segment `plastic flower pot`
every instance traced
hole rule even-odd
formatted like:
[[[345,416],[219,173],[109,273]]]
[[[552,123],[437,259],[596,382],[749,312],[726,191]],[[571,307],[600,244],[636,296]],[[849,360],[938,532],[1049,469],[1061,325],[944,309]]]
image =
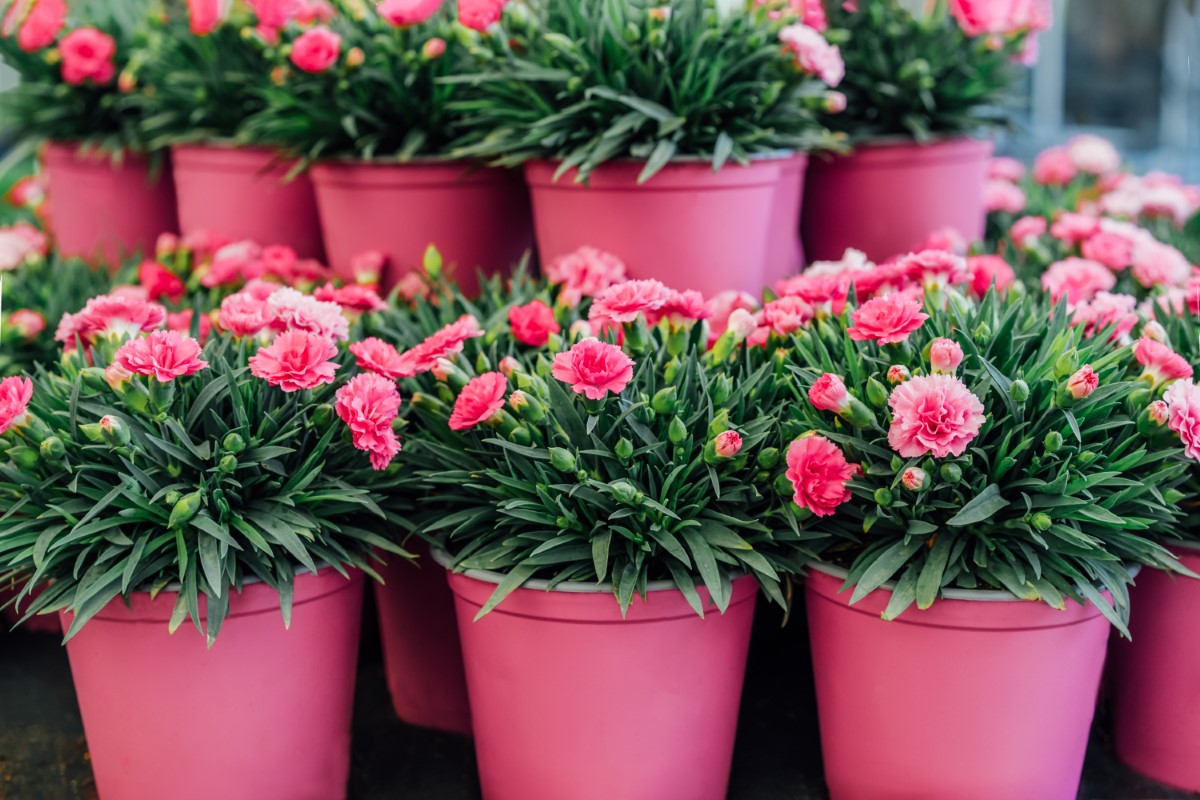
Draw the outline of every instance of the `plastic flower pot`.
[[[534,581],[509,595],[496,609],[477,621],[473,620],[503,576],[494,572],[449,573],[450,588],[454,591],[469,690],[482,792],[485,800],[660,800],[667,798],[714,800],[725,798],[757,589],[753,577],[736,578],[729,608],[722,616],[700,590],[708,611],[701,619],[671,583],[650,583],[646,603],[636,597],[623,620],[610,586],[561,584],[548,592],[545,581]]]
[[[771,223],[765,271],[765,285],[773,286],[775,282],[798,272],[805,264],[799,221],[801,217],[804,183],[808,160],[807,154],[795,154],[783,162],[778,192]]]
[[[275,153],[269,149],[211,145],[174,146],[172,154],[180,230],[184,235],[210,230],[230,241],[250,239],[263,245],[279,244],[291,246],[303,258],[324,259],[324,253],[314,191],[307,175],[302,174],[289,181],[284,181],[290,165],[278,160]]]
[[[518,175],[506,170],[483,168],[459,162],[390,163],[355,161],[334,161],[315,165],[310,172],[315,188],[327,254],[332,268],[349,281],[354,279],[352,268],[354,257],[368,251],[381,251],[389,260],[381,283],[388,290],[406,274],[421,267],[424,253],[431,244],[442,254],[445,272],[456,280],[463,291],[470,295],[478,292],[477,269],[489,274],[510,270],[530,248],[532,242],[528,201]]]
[[[135,593],[129,608],[117,598],[66,643],[99,797],[120,800],[158,800],[168,786],[172,800],[328,800],[345,796],[350,763],[350,731],[363,593],[361,572],[347,580],[331,569],[296,576],[291,628],[282,625],[278,594],[264,583],[251,584],[230,598],[230,612],[212,648],[189,621],[171,636],[167,626],[177,595]]]
[[[813,158],[808,168],[802,226],[805,254],[812,260],[839,260],[849,246],[863,251],[876,262],[914,250],[932,233],[951,227],[969,240],[982,238],[986,216],[983,194],[987,163],[993,149],[991,142],[958,137],[923,145],[911,141],[866,143],[850,154]]]
[[[826,781],[833,800],[872,800],[901,797],[929,800],[1010,800],[1017,798],[1076,800],[1110,626],[1096,608],[1069,602],[1064,611],[999,592],[950,590],[928,610],[909,609],[893,622],[880,619],[892,592],[884,587],[850,607],[851,591],[839,592],[847,573],[833,567],[813,566],[806,580],[806,598]]]
[[[587,245],[609,252],[623,260],[632,279],[657,279],[675,290],[697,290],[709,297],[726,290],[743,290],[758,295],[769,277],[768,259],[783,262],[792,225],[778,225],[789,201],[784,195],[785,164],[794,182],[794,159],[759,159],[746,166],[731,164],[714,173],[710,164],[699,161],[672,162],[643,184],[636,182],[645,164],[633,161],[609,162],[592,171],[586,183],[577,183],[574,169],[555,180],[556,162],[530,162],[524,168],[532,199],[539,255],[543,263]]]
[[[158,234],[177,231],[175,196],[169,164],[165,158],[158,174],[154,174],[146,157],[126,152],[120,164],[113,164],[110,154],[95,152],[84,154],[73,144],[50,143],[44,148],[43,161],[48,181],[49,217],[57,248],[61,255],[116,265],[123,258],[134,253],[153,254]]]
[[[33,599],[28,597],[22,601],[20,611],[13,607],[5,605],[18,593],[19,588],[10,586],[6,583],[0,585],[0,613],[0,621],[5,631],[15,625],[23,615],[26,607]],[[35,633],[62,633],[61,625],[58,617],[51,614],[33,616],[22,625],[19,630]]]
[[[1152,569],[1143,570],[1131,592],[1130,640],[1114,641],[1111,689],[1115,746],[1119,758],[1135,770],[1159,782],[1200,793],[1200,659],[1200,644],[1191,632],[1200,613],[1200,581]],[[1200,547],[1173,541],[1172,548],[1184,566],[1194,571],[1200,569]]]
[[[421,556],[416,566],[394,557],[381,571],[386,583],[375,583],[375,594],[388,684],[396,715],[409,724],[469,735],[471,731],[471,718],[453,597],[446,580],[444,569],[428,558],[428,545],[416,539],[408,548]]]

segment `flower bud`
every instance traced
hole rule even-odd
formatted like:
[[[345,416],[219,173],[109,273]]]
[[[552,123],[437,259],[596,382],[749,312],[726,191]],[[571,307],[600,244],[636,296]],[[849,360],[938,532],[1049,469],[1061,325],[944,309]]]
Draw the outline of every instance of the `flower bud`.
[[[230,432],[223,438],[221,446],[226,453],[239,454],[245,450],[245,442],[241,435],[235,432]]]
[[[429,277],[434,280],[440,279],[442,272],[444,262],[441,253],[434,245],[430,244],[425,251],[423,256],[422,265],[424,270]]]
[[[508,439],[514,443],[527,446],[532,443],[532,437],[528,429],[522,426],[517,426],[508,435]]]
[[[992,332],[990,327],[986,322],[981,322],[976,328],[973,335],[974,340],[979,343],[982,344],[989,342],[992,336]]]
[[[227,454],[222,457],[218,464],[219,471],[226,474],[231,474],[237,469],[238,463],[237,457],[231,454]]]
[[[79,426],[80,430],[89,442],[98,443],[104,441],[104,434],[100,427],[99,423],[86,423]]]
[[[89,367],[81,370],[81,378],[85,386],[95,391],[103,391],[108,390],[109,386],[105,377],[105,371],[96,367]]]
[[[891,365],[887,372],[887,381],[893,385],[901,384],[907,381],[912,377],[910,371],[905,365]]]
[[[949,484],[956,484],[960,482],[962,478],[962,471],[958,464],[952,463],[944,463],[939,469],[939,474],[942,480]]]
[[[42,458],[48,461],[54,462],[60,460],[65,454],[65,445],[59,437],[52,435],[42,440],[39,448],[39,452]]]
[[[1050,431],[1044,438],[1044,447],[1047,453],[1054,453],[1061,449],[1064,442],[1062,434],[1057,431]]]
[[[866,396],[870,403],[878,408],[884,408],[888,401],[889,393],[885,386],[873,377],[869,377],[866,386]]]
[[[120,394],[124,388],[132,378],[132,374],[113,362],[104,371],[104,378],[109,387]]]
[[[767,470],[773,469],[779,463],[779,452],[778,448],[771,447],[760,450],[757,457],[757,462],[760,467]]]
[[[711,395],[712,402],[716,406],[721,406],[727,403],[732,392],[732,382],[729,376],[724,373],[720,373],[712,384]]]
[[[444,39],[437,37],[433,37],[428,40],[422,45],[421,54],[424,59],[428,61],[436,59],[442,56],[445,52],[447,48],[447,44]]]
[[[828,91],[824,97],[824,109],[827,113],[836,114],[843,112],[847,106],[847,96],[841,92],[835,91]]]
[[[508,378],[512,379],[514,374],[520,370],[520,363],[513,356],[505,356],[499,361],[498,370]]]
[[[355,68],[362,65],[365,60],[365,54],[361,47],[353,47],[347,51],[345,63],[348,68]]]
[[[36,467],[40,459],[39,451],[31,447],[23,446],[10,447],[8,454],[15,464],[20,468],[26,470],[30,470]]]
[[[177,490],[172,489],[167,492],[163,498],[165,505],[173,506],[178,503],[182,496],[180,492]]]
[[[953,374],[963,359],[964,355],[962,348],[958,343],[946,338],[938,338],[933,341],[930,346],[929,356],[932,372],[943,374]]]
[[[1009,393],[1012,400],[1016,403],[1024,403],[1029,397],[1030,392],[1028,384],[1023,380],[1019,379],[1012,382]]]
[[[1055,362],[1055,374],[1057,378],[1064,378],[1076,372],[1079,368],[1077,351],[1072,347],[1057,358]]]
[[[1151,320],[1144,325],[1142,331],[1142,337],[1163,343],[1167,343],[1168,334],[1162,324],[1155,320]]]
[[[576,469],[576,460],[574,455],[569,451],[565,449],[556,447],[550,447],[549,452],[551,465],[556,469],[562,472],[574,472]]]
[[[735,342],[740,343],[754,333],[758,326],[755,316],[746,309],[738,308],[731,313],[727,321],[727,331],[732,333]]]
[[[874,500],[879,506],[888,507],[892,503],[893,497],[892,492],[885,487],[879,487],[874,493]]]
[[[117,417],[110,415],[106,415],[100,419],[99,424],[102,434],[106,441],[116,446],[123,446],[129,443],[131,439],[131,434],[127,426]]]
[[[173,529],[183,525],[192,519],[199,511],[202,500],[201,494],[197,491],[186,495],[179,499],[173,506],[168,523],[168,528]]]
[[[655,393],[651,401],[651,407],[656,413],[665,415],[675,413],[677,406],[677,388],[673,385],[662,389]]]
[[[679,445],[685,442],[688,437],[688,432],[686,427],[679,417],[675,415],[671,421],[668,428],[668,439],[672,444]]]
[[[1097,453],[1087,450],[1082,452],[1077,456],[1076,461],[1080,466],[1085,466],[1093,462],[1097,457]]]
[[[633,456],[633,445],[627,438],[622,437],[617,443],[614,449],[617,456],[622,462],[628,461]]]
[[[335,411],[332,405],[325,403],[318,406],[313,410],[312,417],[312,422],[314,427],[321,429],[328,427],[332,423],[335,418]],[[230,452],[241,452],[230,449]]]
[[[709,424],[708,429],[708,433],[710,437],[714,437],[728,429],[729,429],[729,417],[728,410],[722,409],[717,413]]]
[[[926,488],[929,482],[927,473],[922,469],[915,467],[910,467],[904,471],[901,477],[902,484],[908,489],[912,491],[920,491]]]
[[[1084,365],[1074,372],[1066,382],[1060,386],[1058,398],[1065,407],[1076,401],[1083,399],[1091,395],[1099,385],[1099,378],[1090,365]]]
[[[1032,516],[1030,521],[1033,527],[1039,531],[1044,531],[1050,528],[1053,523],[1052,517],[1043,512],[1038,512]]]
[[[731,458],[736,456],[743,446],[742,438],[738,433],[732,430],[728,430],[718,435],[714,440],[715,453],[720,458]]]
[[[775,491],[781,496],[791,498],[795,492],[795,488],[791,480],[787,477],[786,473],[781,473],[776,478],[774,482]]]
[[[1137,417],[1137,429],[1144,435],[1150,435],[1156,433],[1167,421],[1169,417],[1169,409],[1166,403],[1160,399],[1149,403]]]
[[[622,503],[631,504],[639,503],[638,497],[641,493],[637,491],[633,485],[625,480],[619,480],[610,484],[610,490],[615,499]]]

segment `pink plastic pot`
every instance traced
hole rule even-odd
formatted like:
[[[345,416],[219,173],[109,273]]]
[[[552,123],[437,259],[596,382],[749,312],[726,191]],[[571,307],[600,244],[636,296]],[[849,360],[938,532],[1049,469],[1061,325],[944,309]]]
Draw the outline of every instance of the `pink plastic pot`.
[[[314,191],[308,176],[302,174],[288,182],[284,181],[290,165],[278,161],[274,152],[268,149],[207,145],[190,145],[172,148],[172,154],[180,230],[184,234],[212,231],[229,240],[252,240],[264,245],[279,244],[291,246],[302,258],[324,259],[324,250]]]
[[[927,611],[911,608],[891,623],[880,619],[891,592],[882,588],[850,607],[850,591],[839,593],[846,572],[818,566],[808,575],[806,597],[826,780],[833,800],[1014,800],[1076,800],[1110,624],[1094,607],[1071,603],[1063,611],[998,592],[951,591]]]
[[[166,793],[174,800],[327,800],[345,797],[350,761],[350,729],[363,591],[361,573],[349,581],[330,569],[296,576],[293,619],[289,629],[282,624],[277,593],[263,583],[253,584],[231,598],[230,614],[211,649],[189,621],[171,636],[166,626],[177,596],[164,592],[152,600],[146,592],[134,595],[129,609],[118,598],[91,620],[67,646],[99,797],[109,800],[159,800]]]
[[[644,163],[627,161],[605,163],[591,173],[586,184],[576,182],[574,169],[567,172],[557,181],[552,179],[558,164],[547,162],[527,163],[525,173],[531,192],[539,254],[543,264],[587,244],[616,255],[624,261],[632,278],[660,280],[675,290],[697,289],[707,297],[732,288],[758,295],[771,274],[787,256],[790,225],[779,228],[781,215],[791,211],[784,187],[785,164],[794,180],[794,159],[761,159],[747,166],[729,165],[714,174],[709,164],[697,161],[671,163],[644,184],[636,183]]]
[[[49,216],[58,250],[63,256],[83,258],[115,265],[124,257],[134,253],[152,254],[159,233],[177,231],[175,196],[169,164],[164,160],[161,173],[152,178],[148,158],[126,152],[120,165],[113,165],[110,154],[94,153],[84,156],[71,144],[51,143],[44,148],[43,157],[48,182]]]
[[[765,285],[772,286],[778,281],[798,272],[805,264],[804,253],[799,227],[808,157],[804,154],[796,154],[784,161],[770,229],[764,280]]]
[[[849,155],[813,158],[808,169],[802,224],[805,253],[811,260],[838,260],[849,246],[864,251],[869,258],[878,261],[913,250],[935,232],[951,227],[971,241],[982,237],[986,215],[982,194],[987,164],[993,148],[991,142],[962,138],[921,145],[911,142],[866,144]]]
[[[543,581],[515,591],[485,618],[472,621],[503,576],[470,570],[467,574],[448,573],[455,597],[469,689],[481,782],[484,800],[661,800],[668,798],[715,800],[725,798],[757,588],[753,577],[735,579],[732,600],[724,616],[711,606],[703,619],[697,616],[673,585],[652,584],[645,604],[636,597],[624,621],[610,587],[574,586],[545,591]]]
[[[400,718],[410,724],[469,735],[471,731],[471,718],[453,598],[447,583],[444,569],[429,558],[427,544],[419,541],[408,548],[422,556],[416,565],[394,557],[381,571],[386,583],[374,585],[388,683],[395,711]]]
[[[1115,744],[1118,757],[1129,766],[1161,783],[1200,793],[1200,643],[1193,633],[1200,614],[1200,581],[1171,575],[1159,570],[1145,569],[1131,591],[1131,640],[1113,642],[1112,688]],[[1172,543],[1184,566],[1194,571],[1200,569],[1200,548]]]
[[[508,271],[520,260],[532,245],[528,200],[518,175],[506,170],[480,168],[462,163],[413,163],[405,164],[345,161],[319,164],[311,169],[330,266],[348,280],[353,278],[351,266],[355,256],[368,251],[380,251],[389,258],[382,284],[388,290],[408,273],[421,267],[424,252],[431,243],[440,250],[447,271],[469,295],[478,293],[477,267],[487,274]]]

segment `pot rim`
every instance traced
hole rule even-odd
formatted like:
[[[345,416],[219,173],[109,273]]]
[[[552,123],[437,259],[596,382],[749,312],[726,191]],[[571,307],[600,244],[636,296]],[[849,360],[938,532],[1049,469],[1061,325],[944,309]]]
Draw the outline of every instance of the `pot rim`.
[[[748,160],[752,162],[760,162],[783,161],[801,157],[806,158],[811,154],[806,151],[783,149],[751,154]],[[693,165],[691,164],[711,165],[711,157],[699,155],[684,155],[672,157],[666,165],[681,164]],[[629,157],[619,157],[606,160],[592,169],[593,172],[608,165],[644,165],[648,159]],[[532,158],[522,162],[521,167],[529,164],[558,165],[562,164],[563,158]],[[737,162],[730,160],[721,169],[740,166]]]
[[[851,142],[851,152],[863,148],[897,146],[895,145],[927,147],[948,143],[967,142],[988,143],[995,144],[994,139],[990,137],[967,134],[941,134],[932,136],[925,140],[918,140],[916,137],[904,134],[885,134],[877,136],[872,136]]]
[[[998,590],[992,589],[980,590],[949,588],[940,590],[937,599],[995,603],[1000,602],[1027,603],[1031,601],[1017,597],[1007,590]],[[845,581],[850,570],[834,565],[816,561],[810,561],[805,564],[805,568]],[[1131,578],[1136,578],[1144,565],[1134,564],[1126,568]],[[888,581],[873,591],[893,591],[896,585],[895,581]],[[1200,544],[1196,547],[1200,551]]]
[[[518,588],[526,589],[578,594],[611,594],[614,590],[612,582],[595,583],[573,582],[560,582],[552,586],[550,581],[543,579],[529,579]],[[469,569],[455,569],[454,558],[442,544],[435,544],[430,547],[432,559],[449,571],[487,583],[499,584],[506,578],[506,574],[489,570]],[[680,592],[678,586],[671,580],[647,581],[646,593],[668,591]],[[749,573],[727,573],[732,581],[749,576]],[[698,588],[704,584],[698,584]]]

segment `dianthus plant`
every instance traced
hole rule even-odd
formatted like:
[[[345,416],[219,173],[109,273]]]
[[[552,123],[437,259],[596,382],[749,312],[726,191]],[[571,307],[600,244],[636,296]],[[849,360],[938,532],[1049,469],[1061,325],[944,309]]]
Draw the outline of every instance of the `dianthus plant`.
[[[809,516],[805,526],[831,538],[823,558],[849,569],[845,587],[853,589],[852,603],[894,580],[884,618],[895,618],[913,603],[927,609],[945,588],[996,589],[1061,608],[1067,599],[1093,602],[1122,631],[1128,614],[1127,586],[1134,564],[1176,569],[1178,563],[1154,540],[1173,531],[1185,469],[1178,445],[1139,433],[1138,420],[1146,385],[1128,376],[1131,352],[1105,336],[1086,338],[1083,326],[1072,326],[1065,304],[1053,308],[1013,292],[1006,301],[990,292],[981,302],[966,301],[953,292],[925,304],[912,290],[878,297],[768,342],[769,354],[784,353],[802,389],[788,406],[798,438],[788,446],[786,476],[779,484]]]

